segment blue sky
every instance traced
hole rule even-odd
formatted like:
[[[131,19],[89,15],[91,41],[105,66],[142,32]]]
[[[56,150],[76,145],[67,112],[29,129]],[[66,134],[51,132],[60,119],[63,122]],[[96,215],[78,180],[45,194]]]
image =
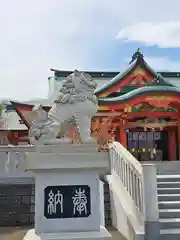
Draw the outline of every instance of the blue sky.
[[[93,68],[108,70],[113,71],[120,71],[120,70],[125,68],[130,60],[131,60],[132,55],[139,46],[141,51],[144,55],[145,60],[156,70],[175,71],[180,71],[180,67],[179,63],[180,57],[180,49],[178,48],[159,48],[155,46],[146,46],[146,44],[139,43],[135,42],[126,42],[124,43],[116,42],[111,45],[112,46],[107,46],[106,50],[102,50],[101,54],[98,53],[97,59],[98,60],[93,63]]]
[[[0,44],[0,79],[1,83],[0,94],[0,98],[10,98],[22,100],[29,100],[27,99],[46,97],[48,92],[48,83],[47,78],[52,74],[48,69],[53,68],[64,70],[72,70],[76,68],[80,70],[112,70],[119,71],[126,66],[135,50],[140,47],[144,55],[147,62],[156,70],[180,71],[180,13],[179,15],[180,4],[179,0],[164,1],[160,0],[156,1],[152,0],[145,3],[144,0],[33,0],[29,1],[19,0],[14,1],[10,0],[0,0],[0,27],[1,31]]]

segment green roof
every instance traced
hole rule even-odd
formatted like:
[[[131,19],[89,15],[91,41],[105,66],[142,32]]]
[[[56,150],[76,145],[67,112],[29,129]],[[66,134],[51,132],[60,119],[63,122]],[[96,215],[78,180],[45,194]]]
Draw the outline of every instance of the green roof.
[[[122,73],[117,74],[113,79],[107,82],[108,83],[96,89],[95,93],[97,94],[107,90],[113,86],[115,84],[119,82],[123,82],[124,78],[133,71],[136,67],[137,66],[139,66],[145,69],[154,76],[154,82],[149,85],[158,85],[169,86],[173,86],[170,82],[166,82],[162,75],[154,71],[145,61],[143,56],[144,55],[139,52],[136,52],[132,57],[132,61],[131,61],[127,70]]]

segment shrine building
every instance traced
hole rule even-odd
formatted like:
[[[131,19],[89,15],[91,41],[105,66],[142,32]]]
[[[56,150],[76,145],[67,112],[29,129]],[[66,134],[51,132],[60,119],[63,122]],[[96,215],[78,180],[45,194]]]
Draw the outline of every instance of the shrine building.
[[[180,155],[180,72],[157,72],[151,68],[145,60],[143,55],[138,49],[133,55],[132,60],[127,68],[124,72],[88,72],[98,84],[98,86],[95,92],[99,102],[99,107],[97,115],[92,120],[92,125],[98,127],[101,125],[104,119],[111,118],[111,128],[115,129],[114,134],[115,140],[120,142],[125,147],[140,161],[147,160],[161,161],[178,160]],[[51,69],[55,75],[49,78],[49,102],[51,102],[53,93],[60,85],[63,79],[73,72],[69,71],[64,71]],[[26,117],[34,105],[15,102],[11,102],[11,107],[15,108],[25,125],[29,128],[30,120],[28,122]],[[45,110],[50,108],[50,104],[44,104]]]

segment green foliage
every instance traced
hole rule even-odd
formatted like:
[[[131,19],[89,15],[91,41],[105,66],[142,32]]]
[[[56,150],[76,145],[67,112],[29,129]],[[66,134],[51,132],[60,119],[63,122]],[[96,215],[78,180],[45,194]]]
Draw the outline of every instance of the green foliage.
[[[4,108],[2,103],[0,103],[0,116],[2,116],[2,113]]]

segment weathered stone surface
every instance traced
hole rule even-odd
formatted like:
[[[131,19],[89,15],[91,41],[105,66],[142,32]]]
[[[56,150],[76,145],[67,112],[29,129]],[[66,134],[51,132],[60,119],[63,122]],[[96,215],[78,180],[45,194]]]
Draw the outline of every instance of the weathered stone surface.
[[[62,84],[62,86],[57,93],[55,93],[53,105],[48,113],[40,106],[35,106],[33,110],[35,114],[35,118],[29,131],[29,136],[31,140],[31,143],[36,144],[40,143],[49,144],[60,144],[64,142],[69,143],[73,142],[67,136],[68,131],[72,130],[73,126],[76,130],[76,134],[79,134],[82,143],[95,141],[91,137],[91,117],[97,112],[98,106],[98,102],[94,92],[96,85],[91,76],[82,72],[76,70],[66,78]],[[60,139],[56,139],[60,131]],[[67,123],[64,125],[65,121]]]

